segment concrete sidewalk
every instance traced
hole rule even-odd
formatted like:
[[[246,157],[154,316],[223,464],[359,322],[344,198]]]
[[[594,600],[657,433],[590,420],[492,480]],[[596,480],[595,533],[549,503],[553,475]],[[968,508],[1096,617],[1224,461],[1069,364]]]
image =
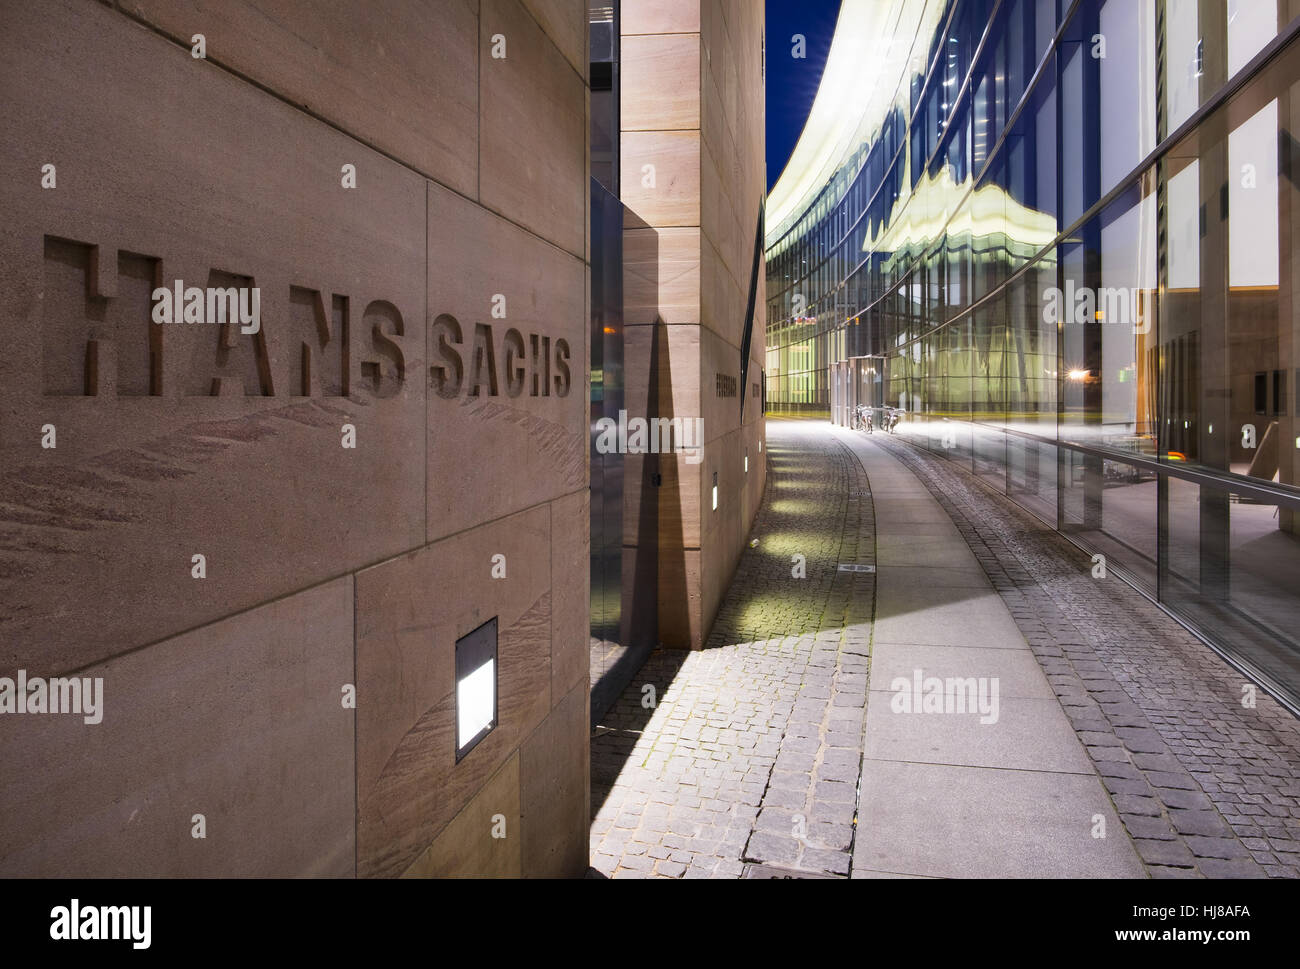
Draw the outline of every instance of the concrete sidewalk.
[[[949,516],[1019,627],[1108,792],[1151,878],[1300,878],[1300,720],[1134,587],[1119,578],[1095,575],[1090,554],[952,461],[889,436],[872,439],[916,475]]]
[[[864,757],[852,873],[854,877],[925,876],[950,877],[1145,877],[1145,870],[1091,762],[1016,623],[948,515],[915,475],[866,435],[839,429],[832,432],[860,459],[869,479],[876,517],[878,570]],[[956,713],[959,691],[949,694],[948,712],[920,712],[912,705],[913,683],[969,677],[985,687],[985,708]],[[906,682],[907,705],[895,696]]]

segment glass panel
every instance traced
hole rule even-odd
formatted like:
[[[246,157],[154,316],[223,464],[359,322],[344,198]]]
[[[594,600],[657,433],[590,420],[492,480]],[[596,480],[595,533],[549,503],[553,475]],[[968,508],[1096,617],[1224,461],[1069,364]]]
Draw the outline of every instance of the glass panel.
[[[1100,196],[1110,191],[1152,151],[1156,144],[1156,83],[1155,4],[1149,0],[1106,0],[1100,11],[1097,32],[1093,37],[1091,51],[1099,73],[1100,118],[1104,119],[1105,135],[1100,141]]]
[[[1272,67],[1173,149],[1160,167],[1169,242],[1167,287],[1161,301],[1158,363],[1161,453],[1167,459],[1286,485],[1300,485],[1300,449],[1294,395],[1296,342],[1300,327],[1292,293],[1297,270],[1296,255],[1283,265],[1283,228],[1294,223],[1295,187],[1280,176],[1278,144],[1292,160],[1295,152],[1287,132],[1294,129],[1300,82],[1295,81],[1300,59],[1294,46]]]
[[[973,464],[976,472],[1001,491],[1005,490],[1006,447],[1004,431],[1006,404],[1006,348],[1009,340],[1004,299],[1000,296],[978,309],[974,315],[973,377],[972,382],[972,418],[975,423]]]
[[[1166,0],[1165,31],[1165,93],[1167,117],[1165,135],[1173,132],[1194,113],[1200,102],[1203,51],[1199,28],[1200,0]]]
[[[1121,460],[1107,459],[1061,447],[1062,529],[1076,535],[1087,548],[1105,556],[1108,569],[1118,567],[1152,595],[1156,590],[1158,481],[1151,471]]]
[[[1075,234],[1079,241],[1063,247],[1064,286],[1050,292],[1045,316],[1062,327],[1064,405],[1060,437],[1086,445],[1155,455],[1154,372],[1155,358],[1147,352],[1155,344],[1156,246],[1155,179],[1151,177],[1122,195]]]
[[[1227,0],[1227,17],[1228,77],[1233,76],[1243,67],[1278,33],[1278,10],[1275,0]]]
[[[1275,683],[1300,684],[1300,555],[1300,510],[1173,478],[1169,483],[1169,533],[1162,599],[1216,641],[1230,645],[1236,655]]]
[[[1058,325],[1046,317],[1047,293],[1056,287],[1056,262],[1053,251],[1015,280],[1008,299],[1009,319],[1006,371],[1007,375],[1006,423],[1009,429],[1021,433],[1055,439],[1058,401]]]
[[[1008,471],[1008,493],[1013,500],[1049,524],[1055,526],[1057,517],[1057,449],[1055,445],[1034,441],[1008,431],[1006,443]]]

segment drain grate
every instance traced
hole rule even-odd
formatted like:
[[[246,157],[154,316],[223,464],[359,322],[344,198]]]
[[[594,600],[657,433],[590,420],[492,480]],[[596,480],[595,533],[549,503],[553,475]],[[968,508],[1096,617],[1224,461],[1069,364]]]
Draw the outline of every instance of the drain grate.
[[[873,565],[867,565],[848,563],[840,563],[837,570],[841,572],[866,573],[875,573],[877,568]]]
[[[821,872],[812,872],[763,864],[748,863],[743,867],[742,879],[819,879],[842,880],[841,877]]]

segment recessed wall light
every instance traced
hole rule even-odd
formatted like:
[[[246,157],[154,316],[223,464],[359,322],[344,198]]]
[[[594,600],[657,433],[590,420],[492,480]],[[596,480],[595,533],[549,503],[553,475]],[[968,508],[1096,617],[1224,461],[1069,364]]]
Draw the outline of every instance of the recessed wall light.
[[[455,648],[456,687],[456,757],[457,763],[472,750],[497,724],[497,618],[495,617],[456,641]]]

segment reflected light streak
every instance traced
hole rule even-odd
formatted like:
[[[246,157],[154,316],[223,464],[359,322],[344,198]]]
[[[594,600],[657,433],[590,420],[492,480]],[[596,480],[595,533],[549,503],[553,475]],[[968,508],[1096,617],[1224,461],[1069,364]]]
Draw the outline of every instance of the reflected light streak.
[[[861,145],[874,138],[893,106],[896,94],[908,95],[900,86],[904,76],[921,71],[921,65],[909,63],[911,37],[932,37],[945,10],[939,0],[843,0],[823,75],[805,126],[786,166],[767,200],[768,248],[806,211],[847,158]],[[908,38],[909,48],[895,42],[895,38]]]

